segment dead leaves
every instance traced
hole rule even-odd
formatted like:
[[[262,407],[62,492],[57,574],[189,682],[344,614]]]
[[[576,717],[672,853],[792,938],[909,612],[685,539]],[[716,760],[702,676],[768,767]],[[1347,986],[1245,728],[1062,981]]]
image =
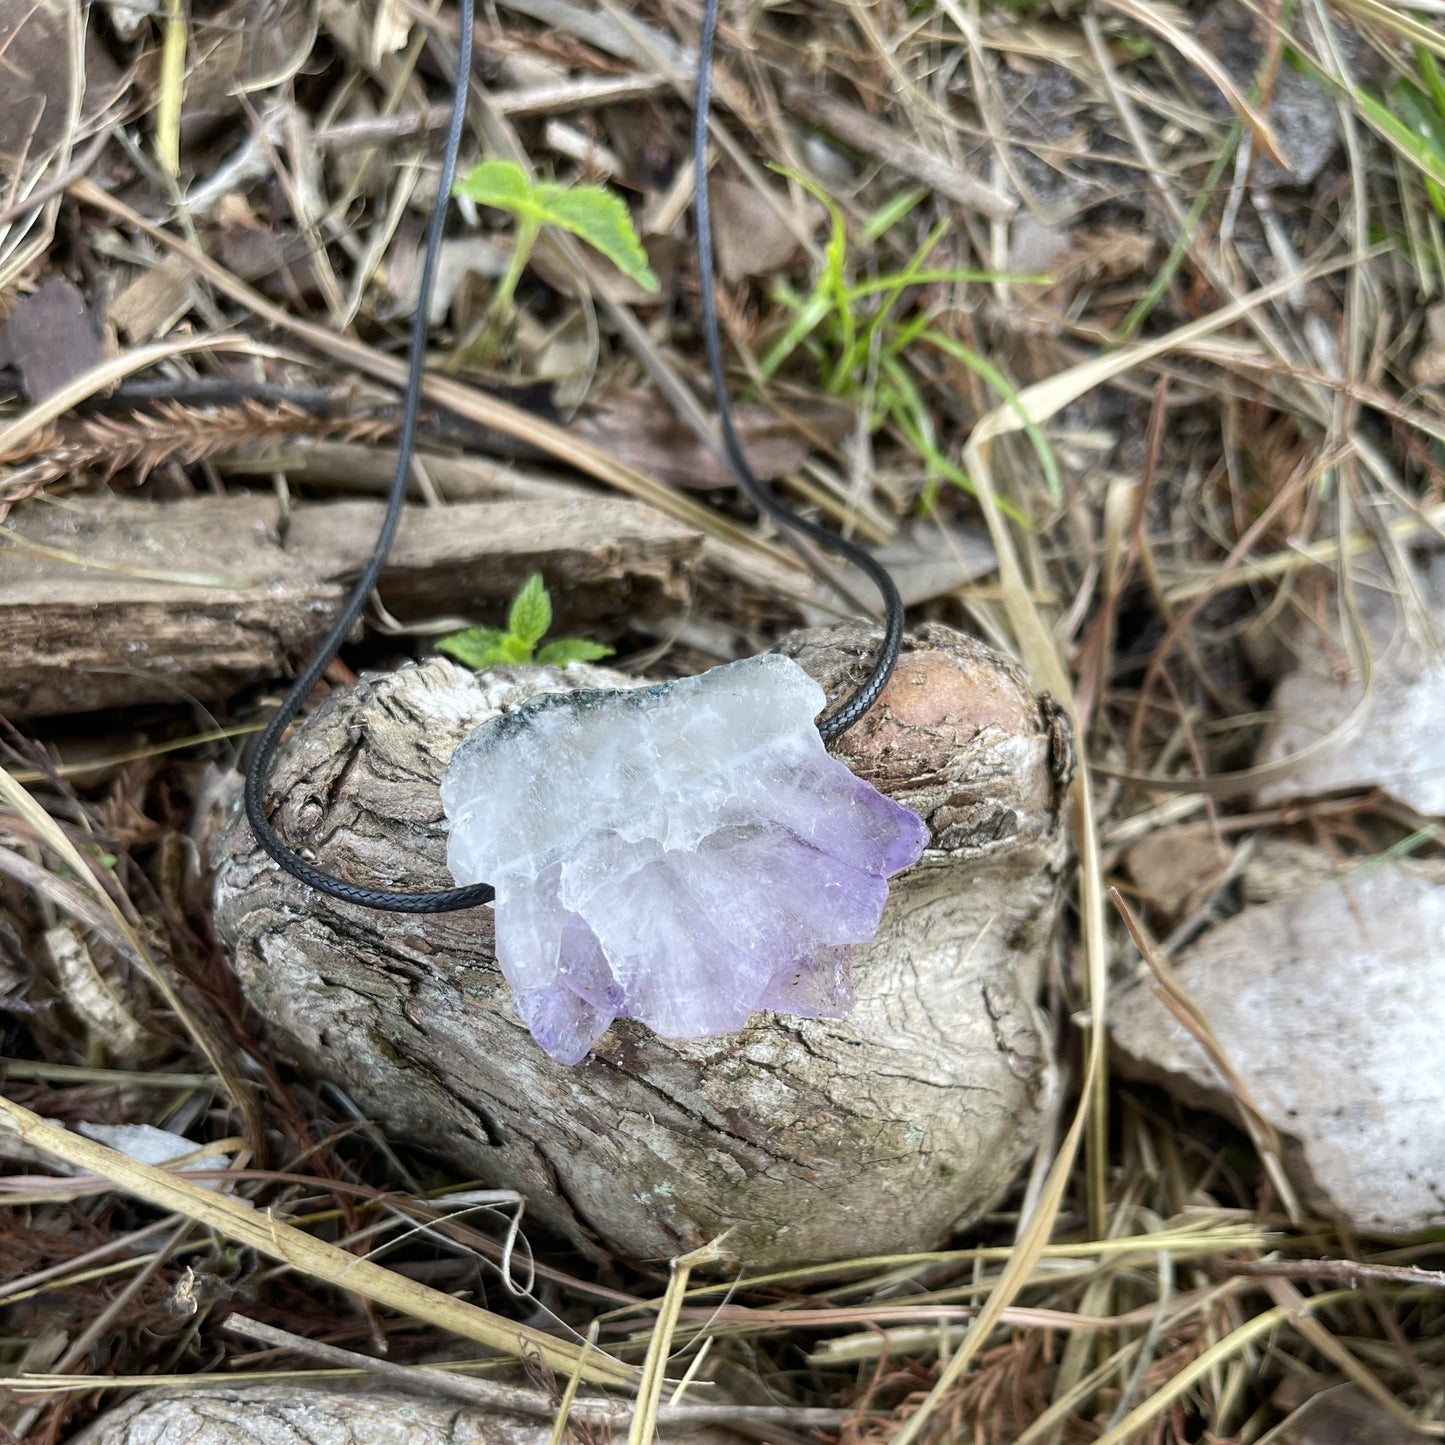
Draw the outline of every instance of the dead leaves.
[[[22,173],[45,159],[64,140],[71,125],[70,112],[76,80],[68,0],[41,0],[30,4],[10,3],[0,9],[0,55],[3,59],[0,87],[0,177],[7,177],[12,188]],[[12,198],[0,194],[0,205]]]
[[[36,402],[60,390],[66,383],[100,362],[104,352],[100,325],[78,289],[64,277],[50,277],[30,295],[20,300],[0,330],[0,359],[7,359],[19,371],[27,398]]]

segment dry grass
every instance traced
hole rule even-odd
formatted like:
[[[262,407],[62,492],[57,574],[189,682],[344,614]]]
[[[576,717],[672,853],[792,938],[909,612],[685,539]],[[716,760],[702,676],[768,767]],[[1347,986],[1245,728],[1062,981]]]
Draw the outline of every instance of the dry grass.
[[[1130,883],[1123,851],[1161,825],[1197,824],[1243,860],[1255,839],[1285,836],[1355,860],[1442,842],[1380,798],[1249,809],[1271,658],[1324,632],[1364,565],[1386,568],[1409,598],[1417,545],[1445,531],[1445,397],[1415,374],[1445,282],[1445,224],[1421,165],[1368,107],[1442,48],[1436,7],[1262,3],[1222,34],[1155,0],[1089,6],[801,3],[725,15],[713,173],[758,201],[720,248],[730,270],[720,298],[737,384],[815,444],[809,467],[780,485],[879,542],[921,512],[943,555],[967,533],[992,543],[996,575],[937,583],[914,607],[1016,652],[1077,720],[1076,898],[1048,998],[1072,1084],[1056,1136],[1028,1182],[954,1251],[851,1261],[716,1284],[594,1267],[515,1224],[513,1204],[486,1200],[349,1111],[346,1098],[269,1059],[212,934],[201,852],[230,744],[254,716],[145,715],[125,738],[71,727],[7,733],[0,827],[0,961],[9,1175],[0,1180],[0,1437],[60,1441],[123,1391],[168,1380],[323,1379],[426,1365],[425,1389],[490,1399],[456,1342],[515,1352],[530,1320],[525,1409],[547,1419],[579,1380],[640,1401],[587,1417],[594,1437],[648,1439],[651,1419],[705,1419],[714,1377],[753,1401],[763,1438],[869,1442],[1267,1442],[1304,1396],[1346,1380],[1395,1420],[1445,1436],[1445,1254],[1438,1238],[1356,1237],[1308,1214],[1282,1170],[1278,1142],[1242,1096],[1238,1129],[1110,1077],[1107,990],[1144,955],[1201,1039],[1210,1027],[1171,982],[1171,949],[1238,905],[1236,867],[1183,919]],[[52,269],[100,268],[119,292],[179,255],[191,269],[164,320],[41,405],[0,410],[0,503],[103,478],[152,491],[221,483],[209,460],[288,436],[385,437],[376,408],[323,414],[286,400],[359,374],[392,386],[443,89],[423,53],[424,7],[390,6],[399,49],[366,24],[371,8],[276,6],[274,53],[235,43],[246,5],[168,7],[153,32],[110,49],[151,58],[98,112],[82,107],[83,37],[61,27],[53,62],[74,74],[63,122],[15,155],[0,205],[0,313]],[[478,33],[490,93],[473,117],[488,150],[628,193],[665,285],[659,303],[632,296],[569,243],[540,251],[515,338],[488,374],[438,371],[427,394],[439,408],[534,446],[577,478],[648,500],[715,538],[732,625],[755,629],[838,594],[730,501],[690,496],[653,475],[568,431],[569,410],[651,385],[710,446],[687,250],[686,87],[696,8],[667,0],[581,12],[556,0],[504,0]],[[214,1192],[56,1127],[76,1121],[164,1125],[228,1160]],[[199,377],[267,383],[271,400],[105,407],[117,381],[152,367],[181,390]],[[180,77],[203,67],[224,123],[186,128]],[[459,282],[438,351],[475,326],[489,283]],[[1339,138],[1317,174],[1287,185],[1276,171],[1324,127]],[[566,399],[542,419],[486,388],[541,379]],[[843,436],[808,432],[809,407],[833,400],[857,419]],[[52,959],[76,939],[90,985],[67,995]],[[1279,108],[1301,73],[1320,85],[1302,130]],[[663,659],[662,667],[706,663],[706,640]]]

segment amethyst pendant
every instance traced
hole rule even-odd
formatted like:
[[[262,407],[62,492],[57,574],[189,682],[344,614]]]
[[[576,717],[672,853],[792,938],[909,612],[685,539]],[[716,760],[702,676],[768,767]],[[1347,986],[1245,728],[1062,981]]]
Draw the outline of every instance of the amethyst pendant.
[[[481,725],[456,748],[441,787],[450,826],[448,864],[458,884],[489,880],[496,889],[496,953],[519,1013],[542,1048],[562,1063],[579,1063],[616,1017],[636,1018],[662,1036],[688,1038],[734,1032],[756,1008],[835,1019],[851,1009],[848,946],[872,938],[888,894],[886,878],[917,861],[929,838],[923,821],[828,755],[813,723],[825,700],[821,689],[791,659],[769,654],[718,667],[702,675],[640,689],[544,694]]]

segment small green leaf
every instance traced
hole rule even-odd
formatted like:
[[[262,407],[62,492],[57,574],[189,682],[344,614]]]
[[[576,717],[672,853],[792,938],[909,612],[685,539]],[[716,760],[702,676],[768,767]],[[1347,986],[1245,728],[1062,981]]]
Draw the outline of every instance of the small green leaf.
[[[438,649],[454,657],[465,665],[476,669],[499,664],[509,661],[503,646],[507,639],[501,631],[494,628],[476,627],[443,637],[437,643]]]
[[[536,188],[521,166],[512,161],[496,158],[490,158],[481,161],[454,184],[454,193],[465,196],[481,204],[503,209],[520,216],[537,210]]]
[[[587,639],[577,638],[556,639],[542,647],[536,655],[537,664],[563,667],[572,662],[591,662],[613,655],[614,649]]]
[[[620,197],[600,187],[584,186],[565,188],[550,184],[538,184],[535,194],[542,220],[566,229],[606,256],[622,273],[653,294],[660,290],[660,284],[648,264],[648,258],[634,230],[628,209]]]
[[[544,636],[551,624],[552,607],[540,573],[534,573],[529,577],[512,604],[507,621],[508,632],[525,646],[529,657],[532,648]]]

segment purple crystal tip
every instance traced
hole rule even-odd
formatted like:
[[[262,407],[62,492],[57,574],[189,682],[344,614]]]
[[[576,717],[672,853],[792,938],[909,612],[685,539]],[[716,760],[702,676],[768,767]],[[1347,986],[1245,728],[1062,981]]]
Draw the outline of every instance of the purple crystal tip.
[[[721,666],[699,676],[641,689],[544,694],[479,726],[455,751],[441,787],[450,826],[448,863],[458,884],[489,881],[496,887],[496,953],[521,1017],[544,1050],[563,1063],[578,1063],[617,1017],[637,1018],[663,1037],[693,1038],[734,1032],[760,1007],[809,1017],[843,1017],[852,1007],[848,946],[873,938],[888,895],[887,878],[917,861],[929,841],[924,822],[827,755],[813,721],[826,700],[820,688],[792,660],[771,654]]]

